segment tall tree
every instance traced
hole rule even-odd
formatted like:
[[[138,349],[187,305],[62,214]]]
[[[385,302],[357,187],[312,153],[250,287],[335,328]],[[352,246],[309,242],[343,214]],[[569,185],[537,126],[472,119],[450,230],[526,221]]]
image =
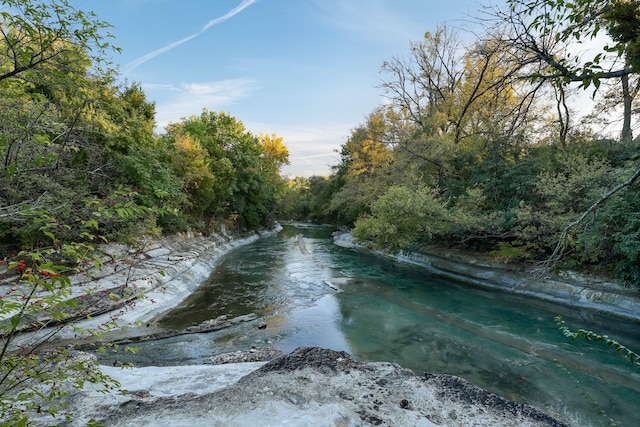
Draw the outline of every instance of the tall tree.
[[[337,178],[342,184],[340,190],[334,195],[329,209],[340,218],[348,223],[354,221],[362,214],[368,211],[371,204],[384,188],[389,178],[388,170],[394,158],[392,151],[384,143],[386,132],[386,123],[384,115],[380,112],[370,114],[365,125],[359,126],[352,130],[351,134],[346,143],[342,145],[340,153],[341,163],[335,167]]]
[[[96,66],[105,62],[106,53],[115,48],[106,39],[112,36],[104,31],[110,28],[110,24],[97,19],[95,13],[74,9],[67,0],[46,1],[30,0],[2,0],[0,4],[5,8],[0,12],[0,43],[3,47],[0,56],[0,81],[25,75],[28,71],[35,72],[45,69],[68,73],[78,69],[76,63],[81,60],[80,52],[89,55],[90,62]]]
[[[191,147],[202,147],[208,154],[207,163],[211,178],[204,188],[198,187],[198,195],[204,190],[209,196],[200,201],[207,204],[199,206],[197,210],[209,219],[214,218],[233,221],[241,226],[255,227],[267,224],[274,212],[275,201],[278,193],[273,186],[278,185],[276,175],[280,167],[288,161],[288,152],[281,139],[274,135],[260,138],[247,131],[243,123],[227,113],[211,112],[205,109],[200,116],[193,116],[180,122],[168,125],[165,140],[179,150],[180,141],[190,141]],[[198,176],[204,177],[201,168]],[[190,163],[194,165],[195,158]]]
[[[410,44],[410,58],[396,57],[383,63],[382,71],[391,77],[382,82],[382,86],[393,107],[404,112],[404,117],[416,124],[427,134],[448,133],[451,129],[452,95],[457,91],[463,78],[462,43],[459,36],[451,29],[441,25],[434,33],[426,32],[423,41]]]

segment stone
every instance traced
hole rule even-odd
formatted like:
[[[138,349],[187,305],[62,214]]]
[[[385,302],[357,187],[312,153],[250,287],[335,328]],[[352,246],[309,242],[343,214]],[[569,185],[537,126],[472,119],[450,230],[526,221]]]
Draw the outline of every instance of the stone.
[[[91,388],[71,394],[69,404],[73,416],[70,426],[81,426],[93,419],[99,424],[115,427],[144,425],[165,426],[210,425],[241,426],[251,425],[324,426],[362,426],[369,425],[431,427],[446,425],[461,426],[566,427],[563,423],[531,406],[513,402],[481,389],[458,377],[440,374],[418,376],[396,364],[383,362],[369,363],[355,361],[347,352],[311,347],[304,347],[277,358],[246,374],[242,364],[215,366],[151,367],[120,371],[108,367],[107,374],[121,375],[130,392],[124,395],[116,392],[101,393]],[[55,422],[47,415],[48,424]]]

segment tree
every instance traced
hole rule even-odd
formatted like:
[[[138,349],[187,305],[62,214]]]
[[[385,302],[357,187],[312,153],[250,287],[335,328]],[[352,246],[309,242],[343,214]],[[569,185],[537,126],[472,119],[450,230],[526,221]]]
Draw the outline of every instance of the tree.
[[[462,44],[456,33],[441,25],[435,33],[427,32],[422,41],[410,44],[410,58],[395,57],[383,63],[381,70],[392,77],[382,82],[382,86],[393,107],[403,112],[404,117],[420,127],[428,135],[450,132],[452,124],[452,99],[463,79]]]
[[[105,149],[84,134],[92,117],[94,102],[104,92],[110,92],[111,75],[109,70],[101,69],[107,52],[114,48],[106,40],[111,36],[105,32],[109,25],[97,19],[93,14],[74,9],[67,1],[44,3],[32,0],[3,0],[0,15],[0,166],[0,196],[3,205],[14,206],[9,212],[13,218],[25,220],[25,208],[46,207],[62,212],[72,210],[71,206],[86,197],[92,186],[104,185],[106,177],[104,170],[106,162]],[[7,232],[19,240],[20,222],[9,223]],[[4,224],[0,224],[0,235],[5,233]],[[78,176],[85,178],[70,184]],[[66,191],[72,186],[74,191]]]
[[[177,134],[173,140],[173,147],[175,154],[172,164],[173,169],[178,176],[182,179],[183,185],[182,191],[188,195],[190,202],[189,211],[195,214],[201,214],[208,209],[216,196],[214,189],[217,183],[217,179],[213,174],[210,167],[211,159],[208,152],[202,147],[200,143],[188,134]]]
[[[202,148],[208,156],[205,162],[209,170],[210,178],[206,186],[199,186],[198,192],[206,192],[207,198],[196,201],[192,208],[201,215],[201,220],[219,219],[235,222],[238,226],[254,228],[260,225],[266,225],[273,217],[280,188],[279,168],[288,161],[288,152],[281,139],[275,135],[258,137],[247,131],[241,121],[226,113],[211,112],[204,109],[200,116],[193,116],[180,122],[168,125],[165,139],[166,143],[176,148],[184,138]],[[203,177],[204,169],[199,167],[200,176]],[[200,156],[196,156],[189,160],[193,163]]]
[[[579,0],[575,2],[530,0],[507,0],[508,9],[496,10],[494,14],[499,25],[507,28],[500,32],[505,35],[505,41],[514,47],[520,55],[519,60],[532,80],[551,83],[559,87],[577,82],[584,90],[593,85],[595,94],[604,79],[619,79],[624,108],[623,115],[624,119],[621,135],[622,141],[631,141],[631,105],[635,92],[629,88],[629,76],[634,73],[640,63],[640,40],[637,33],[637,25],[640,21],[640,2],[623,0]],[[599,51],[588,58],[576,53],[576,48],[586,40],[594,40],[604,26],[614,44],[601,43]]]
[[[263,151],[263,156],[271,170],[279,171],[282,166],[290,164],[289,161],[289,154],[288,149],[284,143],[282,137],[278,137],[275,133],[270,135],[264,134],[259,134],[258,138]]]
[[[96,65],[105,62],[106,53],[116,48],[106,40],[112,36],[103,32],[112,26],[106,22],[98,20],[95,14],[76,9],[66,0],[43,2],[35,0],[2,0],[0,4],[6,8],[0,12],[0,36],[4,47],[3,54],[0,58],[0,81],[17,77],[29,71],[37,71],[46,67],[66,73],[76,68],[73,64],[78,52],[90,53],[90,61]]]
[[[519,78],[518,72],[520,65],[513,62],[513,53],[511,47],[503,43],[500,39],[490,37],[471,46],[464,52],[464,72],[461,86],[453,99],[456,104],[452,119],[455,124],[454,142],[461,145],[467,140],[471,140],[470,145],[479,140],[481,147],[477,150],[483,154],[489,152],[493,155],[506,155],[510,147],[503,146],[507,142],[513,143],[521,139],[525,129],[530,125],[530,111],[535,102],[535,96]]]
[[[579,0],[574,2],[529,0],[508,0],[508,10],[502,11],[498,10],[495,15],[500,23],[509,29],[502,33],[510,35],[506,41],[515,47],[521,55],[519,59],[532,81],[550,82],[561,90],[566,85],[577,83],[584,89],[594,86],[594,96],[604,79],[618,79],[620,83],[619,95],[623,105],[623,124],[620,139],[626,143],[632,141],[632,102],[638,91],[630,85],[630,76],[636,73],[640,64],[640,39],[638,29],[640,21],[640,3],[636,0]],[[582,222],[606,201],[620,191],[635,184],[640,175],[639,168],[628,179],[605,192],[574,221],[565,228],[549,262],[554,264],[565,247],[568,232]],[[584,40],[594,40],[602,28],[606,30],[613,44],[601,44],[600,51],[585,60],[584,55],[576,55],[572,49]]]
[[[354,237],[362,240],[375,242],[378,246],[394,250],[403,249],[418,240],[424,240],[445,234],[450,230],[451,224],[446,207],[438,197],[435,190],[426,186],[410,188],[403,186],[392,186],[380,197],[374,203],[371,210],[371,215],[362,216],[356,223],[353,232]]]
[[[366,124],[353,129],[346,143],[342,145],[340,153],[341,157],[341,163],[335,167],[336,173],[336,180],[341,183],[340,189],[332,197],[329,211],[348,223],[353,223],[361,214],[369,212],[370,206],[386,187],[389,176],[388,171],[394,159],[393,154],[384,142],[387,131],[387,125],[384,115],[380,112],[374,112],[368,116]]]
[[[289,165],[289,152],[282,138],[273,133],[273,135],[259,134],[258,138],[262,151],[259,169],[263,184],[260,192],[264,194],[266,211],[271,213],[272,216],[279,215],[282,211],[282,200],[284,196],[287,182],[281,175],[281,168],[285,165]]]

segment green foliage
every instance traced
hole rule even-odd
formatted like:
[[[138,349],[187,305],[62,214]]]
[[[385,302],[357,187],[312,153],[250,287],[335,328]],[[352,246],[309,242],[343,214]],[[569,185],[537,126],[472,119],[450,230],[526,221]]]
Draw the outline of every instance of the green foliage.
[[[29,413],[44,412],[55,416],[63,409],[62,398],[68,395],[69,388],[82,388],[85,383],[101,384],[108,388],[118,387],[117,383],[103,374],[92,359],[72,354],[70,349],[45,349],[46,344],[60,331],[58,327],[46,329],[49,325],[63,322],[69,315],[67,310],[73,307],[71,297],[71,283],[66,274],[70,267],[60,264],[59,259],[68,259],[74,264],[90,260],[92,250],[90,246],[72,243],[60,245],[60,241],[52,230],[56,230],[60,227],[52,218],[45,216],[38,219],[39,227],[50,240],[51,246],[39,250],[22,252],[16,259],[7,265],[7,269],[18,274],[14,286],[3,292],[0,301],[0,411],[4,425],[29,424]],[[19,333],[28,330],[43,331],[27,341],[22,340],[18,345],[12,345]],[[96,228],[97,224],[93,222],[84,225],[89,228]]]
[[[526,247],[520,246],[514,246],[514,244],[507,242],[498,242],[498,249],[489,252],[491,255],[500,260],[511,261],[520,261],[529,258],[529,253]]]
[[[545,41],[548,46],[555,46],[560,42],[567,46],[573,43],[579,43],[597,37],[602,27],[606,28],[616,44],[605,46],[599,51],[589,58],[581,61],[582,55],[555,57],[557,52],[546,51],[546,48],[537,50],[536,55],[555,71],[555,83],[564,84],[579,82],[584,89],[592,86],[598,91],[602,79],[620,77],[621,73],[629,73],[623,70],[618,73],[612,73],[604,64],[608,52],[625,53],[629,55],[628,60],[633,61],[634,44],[635,40],[634,33],[628,30],[627,22],[638,8],[638,1],[580,0],[570,2],[562,1],[548,1],[544,2],[523,0],[507,0],[508,5],[521,22],[527,22],[527,37],[533,41],[536,36]],[[533,79],[543,77],[538,75]]]
[[[62,416],[69,421],[73,419],[72,414],[66,413],[63,405],[60,404],[61,400],[68,395],[69,384],[73,389],[80,389],[87,383],[93,384],[105,390],[118,389],[119,384],[107,376],[105,376],[94,361],[77,356],[67,349],[41,351],[33,350],[20,352],[2,357],[3,367],[0,372],[3,377],[0,386],[0,426],[6,426],[33,425],[28,414],[40,413],[58,417]]]
[[[255,228],[262,225],[267,225],[273,220],[279,198],[284,188],[284,181],[279,174],[279,168],[288,162],[288,152],[278,137],[257,137],[246,131],[243,124],[235,118],[225,113],[217,113],[204,110],[200,116],[193,116],[183,122],[171,124],[164,139],[166,144],[178,154],[172,157],[172,169],[184,182],[183,190],[189,197],[188,203],[192,213],[197,217],[208,216],[235,221],[242,227]]]
[[[371,216],[365,216],[358,220],[352,233],[358,239],[366,241],[372,241],[381,246],[393,250],[405,248],[417,239],[428,239],[446,234],[451,228],[451,221],[445,205],[437,196],[435,190],[429,187],[411,188],[400,186],[393,186],[373,204]]]
[[[145,206],[161,206],[179,208],[186,204],[186,196],[182,191],[184,183],[173,171],[168,163],[168,154],[163,153],[163,147],[159,145],[143,146],[127,155],[118,155],[114,156],[120,168],[119,179],[132,188],[138,189],[140,202]]]
[[[312,176],[308,178],[302,177],[297,177],[288,181],[283,193],[281,201],[281,216],[286,219],[293,219],[303,221],[313,221],[321,223],[339,223],[335,214],[331,212],[329,207],[333,196],[338,186],[336,183],[340,180],[336,177]]]
[[[640,33],[638,29],[640,25],[640,2],[636,0],[626,1],[617,0],[612,2],[607,10],[603,15],[607,28],[609,34],[616,44],[608,49],[625,55],[627,62],[636,70],[640,69]]]
[[[628,286],[637,286],[640,282],[640,233],[640,200],[637,198],[637,187],[615,197],[599,211],[598,218],[601,225],[597,228],[592,227],[592,231],[583,233],[593,242],[592,246],[598,245],[601,249],[599,260],[605,260],[608,266],[615,271],[615,276]]]
[[[517,218],[513,228],[514,236],[520,244],[528,247],[532,258],[539,258],[550,254],[557,242],[561,231],[608,189],[615,186],[617,177],[612,171],[608,161],[598,158],[590,159],[580,154],[569,153],[556,161],[555,169],[540,173],[527,201],[522,201],[517,211]],[[609,250],[600,237],[607,227],[602,223],[598,214],[585,223],[582,228],[574,230],[569,236],[565,246],[570,252],[577,251],[573,256],[577,263],[592,263],[606,258]]]
[[[35,0],[1,0],[3,8],[0,12],[3,28],[0,43],[8,48],[3,50],[3,56],[0,62],[0,80],[11,79],[21,74],[39,70],[43,68],[68,73],[75,61],[68,56],[71,52],[71,58],[78,52],[90,54],[89,59],[96,64],[103,62],[107,52],[116,49],[106,40],[111,35],[104,32],[111,26],[107,23],[96,19],[95,15],[73,8],[67,0],[52,2],[43,2]]]
[[[573,331],[567,327],[561,317],[556,317],[555,320],[564,335],[574,341],[580,338],[584,338],[588,342],[602,343],[616,352],[635,366],[640,368],[640,355],[617,341],[612,339],[605,335],[601,335],[591,331],[580,329]]]

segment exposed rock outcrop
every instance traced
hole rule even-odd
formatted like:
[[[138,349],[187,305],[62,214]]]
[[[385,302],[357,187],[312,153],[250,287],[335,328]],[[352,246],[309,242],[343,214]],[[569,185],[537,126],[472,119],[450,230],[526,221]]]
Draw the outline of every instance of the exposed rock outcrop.
[[[192,293],[209,275],[222,255],[236,247],[255,241],[263,235],[277,232],[280,228],[276,226],[275,230],[232,237],[222,234],[208,236],[178,235],[159,239],[151,238],[143,239],[137,249],[114,243],[101,245],[98,252],[102,254],[102,265],[98,268],[88,268],[87,272],[79,271],[69,277],[72,285],[70,298],[76,301],[64,323],[76,322],[82,328],[96,330],[115,319],[119,325],[129,327],[100,336],[103,341],[114,342],[133,342],[195,332],[202,332],[220,329],[241,322],[253,320],[252,316],[244,316],[234,319],[216,319],[208,324],[196,325],[191,331],[167,331],[156,329],[149,322],[168,309],[178,304]],[[80,337],[77,328],[67,325],[54,336],[56,343],[73,342],[76,347],[91,346],[95,340],[89,332]],[[19,336],[13,341],[15,345],[26,345],[49,333],[38,325],[39,334]],[[13,285],[8,270],[0,268],[0,278],[7,278],[7,282],[0,282],[0,294],[5,294]],[[32,330],[29,319],[25,319],[24,331]],[[49,319],[39,318],[38,322],[47,322]],[[14,313],[6,313],[9,318]]]
[[[213,356],[207,361],[204,363],[211,364],[227,364],[234,363],[255,362],[268,361],[278,357],[281,357],[284,353],[280,350],[270,347],[258,347],[247,350],[241,350],[229,353],[224,353],[219,355]]]
[[[565,426],[561,422],[530,406],[511,402],[477,387],[457,377],[427,374],[420,377],[394,363],[363,363],[354,361],[348,353],[316,348],[299,348],[290,354],[277,358],[239,379],[230,377],[228,385],[219,381],[225,372],[221,366],[199,367],[181,367],[184,378],[166,378],[159,368],[141,368],[127,374],[141,378],[136,384],[140,389],[130,389],[126,395],[112,393],[104,395],[88,390],[75,394],[69,403],[76,416],[68,425],[82,425],[91,418],[102,424],[112,426],[183,426],[206,425],[243,426],[251,425],[270,426],[440,426],[444,425],[467,426]],[[190,381],[189,393],[167,395],[161,385],[154,385],[151,376],[160,384],[173,383],[171,390],[181,390],[180,381]],[[234,370],[237,365],[223,365]]]

